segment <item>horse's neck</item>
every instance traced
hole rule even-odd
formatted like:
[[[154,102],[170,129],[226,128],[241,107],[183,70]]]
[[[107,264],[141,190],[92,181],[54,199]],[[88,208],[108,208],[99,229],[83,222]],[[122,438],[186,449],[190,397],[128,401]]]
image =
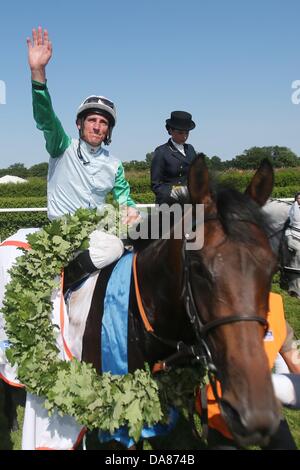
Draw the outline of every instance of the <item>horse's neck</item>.
[[[275,227],[279,228],[284,226],[285,223],[289,215],[289,212],[291,205],[285,202],[277,200],[271,200],[263,207],[263,211],[269,216],[271,224]]]
[[[149,320],[154,327],[160,329],[176,327],[181,320],[183,311],[181,297],[181,274],[180,262],[181,252],[180,239],[177,247],[175,243],[171,248],[169,244],[170,240],[160,240],[156,247],[150,247],[138,254],[137,262],[139,282],[141,294],[145,308],[149,316]]]

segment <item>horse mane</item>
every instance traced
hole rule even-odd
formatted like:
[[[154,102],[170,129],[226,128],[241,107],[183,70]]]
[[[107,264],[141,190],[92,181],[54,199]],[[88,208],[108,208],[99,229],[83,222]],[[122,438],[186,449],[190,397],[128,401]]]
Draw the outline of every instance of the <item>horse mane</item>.
[[[215,183],[211,188],[212,198],[216,206],[217,215],[227,236],[237,241],[244,242],[251,242],[256,241],[250,236],[250,231],[246,229],[244,225],[235,222],[248,222],[256,225],[268,236],[272,233],[271,224],[271,219],[268,214],[263,211],[256,202],[251,199],[248,195],[228,186],[222,186]],[[151,245],[155,242],[158,242],[162,239],[157,240],[151,239],[151,232],[150,228],[152,223],[159,223],[161,228],[161,212],[153,215],[149,215],[141,224],[148,223],[149,235],[148,239],[142,239],[132,240],[129,236],[129,240],[136,252],[140,252]],[[185,196],[180,196],[176,200],[170,198],[168,202],[171,204],[177,203],[183,206],[186,204],[191,204],[191,200],[189,195]]]
[[[248,195],[231,188],[221,187],[216,193],[214,198],[216,203],[218,216],[222,224],[225,233],[231,238],[237,241],[244,242],[249,242],[253,241],[250,232],[245,226],[237,222],[246,222],[258,226],[268,237],[271,232],[271,226],[269,218],[262,210],[255,201],[251,199]]]

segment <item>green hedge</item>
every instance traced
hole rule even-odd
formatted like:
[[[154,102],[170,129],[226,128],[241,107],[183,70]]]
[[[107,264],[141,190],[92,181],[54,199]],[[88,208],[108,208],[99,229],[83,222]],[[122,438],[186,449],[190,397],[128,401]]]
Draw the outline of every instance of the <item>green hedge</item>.
[[[17,184],[0,184],[0,199],[10,197],[18,198],[23,197],[46,197],[47,191],[47,181],[43,178],[34,177],[29,179],[27,183]],[[227,170],[229,171],[219,172],[214,174],[221,183],[232,186],[239,190],[244,190],[255,172],[251,170]],[[290,169],[280,169],[275,171],[275,185],[276,195],[279,195],[277,188],[283,188],[300,186],[300,168],[294,168]],[[149,171],[145,171],[138,174],[131,175],[130,172],[127,176],[131,187],[131,192],[136,195],[145,194],[151,194],[150,176]],[[293,189],[292,193],[287,196],[293,196],[295,191]],[[147,196],[147,203],[150,197]],[[283,194],[287,194],[285,190]]]
[[[48,206],[47,205],[47,197],[45,196],[43,197],[20,197],[22,198],[16,197],[0,197],[0,208],[15,208],[30,207],[34,207],[39,208]]]
[[[0,184],[0,198],[5,197],[19,197],[17,198],[26,197],[45,197],[47,194],[47,181],[43,178],[34,177],[28,179],[27,183],[16,183]]]
[[[46,212],[30,212],[32,213],[24,212],[16,213],[0,213],[0,237],[2,241],[16,232],[21,228],[41,227],[49,223]]]
[[[293,169],[283,170],[283,169],[275,171],[275,182],[272,197],[293,197],[296,192],[300,190],[300,169],[298,168]],[[231,170],[215,175],[217,180],[221,183],[227,186],[231,186],[237,189],[237,190],[244,191],[249,183],[254,173],[254,171],[249,170],[245,171],[241,170]]]
[[[128,181],[130,185],[132,194],[133,193],[146,193],[151,191],[150,175],[148,174],[142,174],[142,175],[138,177],[134,176],[134,177],[130,176],[128,177]]]
[[[133,199],[136,203],[145,204],[154,203],[155,201],[155,194],[149,191],[148,192],[140,193],[136,193],[132,192],[131,195]]]
[[[290,186],[300,186],[300,168],[295,168],[291,169],[282,169],[275,171],[275,186],[285,187]]]
[[[293,198],[295,194],[296,193],[300,191],[300,182],[299,184],[294,186],[278,187],[277,186],[273,189],[272,193],[272,197],[279,198]]]
[[[46,207],[46,189],[47,183],[44,178],[33,177],[29,179],[27,183],[17,184],[4,184],[0,185],[0,207]],[[0,236],[2,240],[22,227],[34,227],[44,225],[48,220],[45,212],[36,213],[20,213],[0,214]],[[280,169],[275,171],[275,186],[272,195],[274,197],[293,197],[296,192],[300,191],[300,168],[294,168],[290,169]],[[131,188],[131,194],[136,203],[143,203],[145,204],[154,203],[155,197],[150,188],[150,178],[149,169],[139,174],[129,174],[127,175]],[[222,184],[230,185],[241,191],[245,189],[254,173],[252,170],[229,170],[214,174]],[[107,199],[108,204],[112,202],[112,198],[110,195]]]
[[[10,213],[0,213],[0,239],[3,240],[14,233],[20,228],[41,227],[49,222],[46,212],[12,212]],[[15,208],[30,207],[41,208],[47,206],[47,198],[45,197],[4,197],[6,198],[0,197],[0,208]]]

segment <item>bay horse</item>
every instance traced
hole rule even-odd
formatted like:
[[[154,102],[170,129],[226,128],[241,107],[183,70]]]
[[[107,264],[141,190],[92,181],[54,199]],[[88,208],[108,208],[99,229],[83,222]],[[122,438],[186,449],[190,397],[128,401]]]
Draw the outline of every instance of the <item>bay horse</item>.
[[[217,397],[225,420],[237,443],[242,446],[254,444],[264,445],[277,430],[280,418],[279,405],[274,395],[267,358],[263,346],[263,340],[267,325],[268,300],[272,277],[277,267],[277,258],[269,243],[269,228],[261,209],[271,194],[274,180],[273,169],[268,161],[264,160],[253,177],[244,194],[229,188],[212,191],[208,170],[202,157],[198,156],[191,165],[188,178],[189,201],[193,212],[198,204],[204,204],[204,222],[194,226],[196,234],[204,229],[204,243],[202,249],[188,250],[188,236],[172,237],[173,227],[169,238],[134,242],[136,249],[136,270],[142,305],[138,306],[133,279],[131,279],[128,332],[128,372],[144,367],[146,361],[151,367],[159,361],[168,363],[181,347],[191,352],[197,350],[208,368],[211,381],[217,380],[221,383],[222,397]],[[103,308],[103,289],[100,284],[113,271],[111,266],[101,272],[94,292],[83,338],[82,360],[92,364],[97,370],[101,370],[101,349],[99,340],[101,324],[99,309]],[[142,307],[153,330],[147,331],[138,312]]]

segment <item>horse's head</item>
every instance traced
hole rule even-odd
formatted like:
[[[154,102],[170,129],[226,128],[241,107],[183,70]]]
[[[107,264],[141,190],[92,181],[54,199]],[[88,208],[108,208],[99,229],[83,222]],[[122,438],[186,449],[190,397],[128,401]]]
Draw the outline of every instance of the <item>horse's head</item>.
[[[221,382],[222,392],[220,403],[222,413],[237,442],[242,445],[263,444],[277,429],[279,422],[279,413],[278,404],[274,396],[267,357],[263,345],[272,276],[276,268],[276,258],[270,246],[267,229],[260,207],[264,205],[272,190],[273,184],[273,169],[267,161],[263,161],[244,194],[231,189],[225,189],[211,193],[208,171],[203,158],[197,158],[190,168],[188,187],[193,204],[204,204],[204,244],[201,250],[186,251],[185,255],[188,260],[190,296],[199,321],[196,326],[197,336],[203,338],[211,355],[210,367],[216,371],[216,377]]]

